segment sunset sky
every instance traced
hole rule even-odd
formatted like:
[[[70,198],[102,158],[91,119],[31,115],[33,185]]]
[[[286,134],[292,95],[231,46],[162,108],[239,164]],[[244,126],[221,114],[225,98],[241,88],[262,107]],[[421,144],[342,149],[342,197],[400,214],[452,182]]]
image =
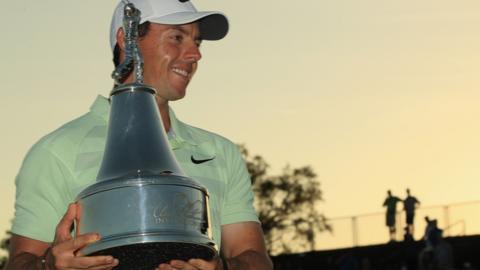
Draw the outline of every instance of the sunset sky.
[[[311,165],[318,175],[325,201],[319,206],[328,217],[344,216],[383,211],[381,206],[388,188],[401,197],[408,186],[425,206],[478,200],[480,187],[480,0],[376,1],[372,0],[238,1],[193,0],[199,10],[222,10],[230,19],[230,33],[223,41],[202,43],[203,58],[185,99],[172,105],[178,117],[186,122],[223,135],[235,142],[245,144],[252,154],[261,154],[271,165],[273,174],[287,164],[294,166]],[[85,112],[98,94],[107,95],[111,89],[111,54],[108,40],[109,24],[116,0],[50,0],[44,1],[24,0],[0,1],[2,13],[0,20],[3,29],[0,46],[0,70],[2,81],[0,116],[2,127],[0,164],[3,175],[0,185],[0,238],[10,226],[14,200],[14,178],[29,147],[44,135]]]

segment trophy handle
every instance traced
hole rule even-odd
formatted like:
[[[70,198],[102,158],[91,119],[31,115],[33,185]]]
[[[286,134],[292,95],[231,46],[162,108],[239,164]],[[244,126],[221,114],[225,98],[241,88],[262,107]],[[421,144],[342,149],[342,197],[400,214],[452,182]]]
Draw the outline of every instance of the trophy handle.
[[[121,85],[128,75],[133,71],[135,71],[135,83],[143,84],[143,65],[144,63],[142,55],[138,45],[138,28],[141,18],[141,11],[135,7],[132,3],[126,3],[124,8],[123,29],[125,37],[125,60],[113,71],[111,76],[114,80],[116,85]]]

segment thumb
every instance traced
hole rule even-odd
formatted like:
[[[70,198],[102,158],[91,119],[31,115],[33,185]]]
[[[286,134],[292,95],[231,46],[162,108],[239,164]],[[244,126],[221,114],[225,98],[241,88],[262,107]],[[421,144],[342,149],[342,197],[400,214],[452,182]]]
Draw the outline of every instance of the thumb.
[[[68,207],[67,211],[64,215],[61,220],[58,224],[56,229],[55,238],[54,242],[57,243],[72,239],[70,230],[74,222],[77,215],[77,204],[75,203],[71,203]]]

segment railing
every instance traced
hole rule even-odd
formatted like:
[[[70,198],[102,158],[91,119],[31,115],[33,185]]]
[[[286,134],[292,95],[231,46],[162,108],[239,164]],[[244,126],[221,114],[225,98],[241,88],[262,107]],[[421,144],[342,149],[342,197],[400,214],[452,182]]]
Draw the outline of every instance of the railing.
[[[333,233],[324,232],[316,237],[315,246],[315,250],[322,250],[387,243],[390,239],[389,232],[385,224],[385,212],[377,212],[353,216],[331,218],[327,221],[333,226]],[[414,223],[414,229],[413,236],[415,240],[423,239],[426,223],[423,217],[427,216],[431,219],[437,219],[438,227],[442,229],[444,237],[480,234],[480,201],[472,201],[445,205],[422,207],[416,209]],[[404,211],[398,211],[396,221],[396,241],[403,241],[406,224]]]

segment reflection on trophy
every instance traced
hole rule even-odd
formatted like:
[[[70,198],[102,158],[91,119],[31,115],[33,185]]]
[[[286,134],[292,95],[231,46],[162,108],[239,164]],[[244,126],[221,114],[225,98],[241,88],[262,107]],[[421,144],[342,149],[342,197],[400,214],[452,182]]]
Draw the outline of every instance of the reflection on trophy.
[[[138,47],[138,26],[140,19],[140,12],[132,3],[125,4],[123,26],[125,37],[126,59],[112,74],[118,86],[113,89],[110,95],[111,106],[107,140],[102,163],[95,183],[84,190],[76,197],[80,207],[81,217],[76,227],[76,235],[94,231],[103,236],[101,240],[84,248],[80,252],[86,255],[111,255],[121,260],[117,269],[154,269],[161,263],[176,259],[187,260],[191,258],[211,259],[218,254],[217,248],[212,239],[207,189],[184,174],[177,162],[168,141],[155,99],[156,90],[143,84],[143,60]],[[132,71],[135,76],[135,84],[120,84]]]

